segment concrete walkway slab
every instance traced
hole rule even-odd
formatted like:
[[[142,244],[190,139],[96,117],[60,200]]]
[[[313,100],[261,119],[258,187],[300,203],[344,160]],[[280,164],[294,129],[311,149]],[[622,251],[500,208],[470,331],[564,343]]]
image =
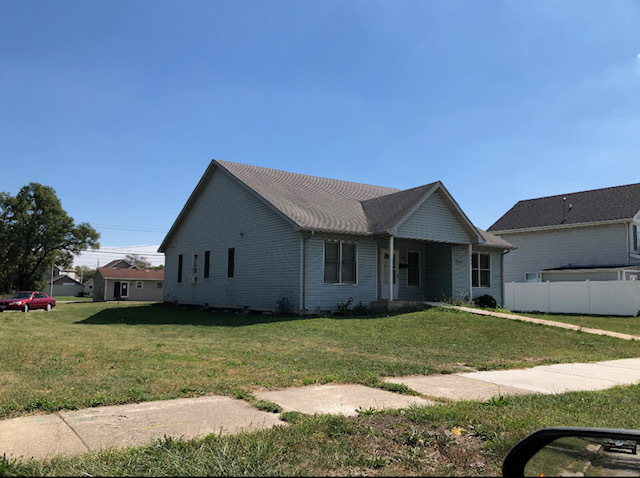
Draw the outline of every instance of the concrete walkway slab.
[[[244,401],[221,396],[202,397],[150,402],[131,405],[102,407],[63,413],[59,414],[82,439],[89,449],[96,450],[106,447],[139,445],[164,436],[181,437],[187,439],[204,436],[211,433],[233,433],[243,430],[250,430],[268,428],[278,424],[284,424],[276,414],[260,411]]]
[[[640,358],[629,358],[627,359],[622,359],[607,361],[598,362],[599,364],[614,367],[626,368],[640,370]]]
[[[328,384],[275,391],[258,392],[254,395],[260,399],[276,403],[282,407],[284,411],[296,411],[307,414],[341,414],[349,416],[356,416],[358,408],[380,410],[390,408],[406,408],[414,405],[427,406],[435,403],[420,397],[404,395],[360,385],[336,385]]]
[[[242,430],[248,431],[286,424],[280,420],[277,414],[259,411],[244,401],[221,396],[208,396],[116,406],[99,407],[48,415],[20,418],[0,422],[0,454],[5,453],[9,456],[42,459],[59,454],[65,455],[116,447],[125,447],[148,444],[153,440],[167,436],[188,439],[204,436],[211,433],[236,433]]]
[[[538,370],[570,375],[587,379],[598,379],[607,380],[622,385],[628,385],[640,382],[640,369],[624,368],[595,363],[569,363],[565,364],[557,364],[546,366],[539,366],[534,368]]]
[[[384,380],[391,383],[403,384],[411,389],[428,396],[438,398],[452,400],[479,400],[484,401],[493,397],[511,395],[531,393],[531,391],[465,377],[455,374],[448,374],[446,375],[391,377],[385,378]]]
[[[42,459],[55,455],[74,455],[88,451],[87,447],[68,425],[56,414],[22,417],[0,421],[0,455],[5,454],[9,457],[17,458],[21,457]]]
[[[534,392],[548,394],[555,394],[570,391],[601,390],[613,387],[620,384],[614,381],[597,378],[591,378],[560,373],[534,367],[530,369],[507,370],[464,373],[460,374],[461,376],[489,382],[498,385],[520,388]]]

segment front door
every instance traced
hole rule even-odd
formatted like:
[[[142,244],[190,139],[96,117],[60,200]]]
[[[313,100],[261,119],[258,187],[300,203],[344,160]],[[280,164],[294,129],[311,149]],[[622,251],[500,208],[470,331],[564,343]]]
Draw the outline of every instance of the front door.
[[[119,281],[115,281],[114,284],[114,295],[113,293],[114,298],[119,298],[121,294],[121,284]]]
[[[383,300],[390,300],[389,293],[389,249],[382,249],[380,252],[380,262],[381,266],[380,271],[380,285],[381,283],[380,298]],[[393,298],[397,300],[398,294],[398,278],[397,278],[399,262],[399,251],[394,248],[393,267]]]

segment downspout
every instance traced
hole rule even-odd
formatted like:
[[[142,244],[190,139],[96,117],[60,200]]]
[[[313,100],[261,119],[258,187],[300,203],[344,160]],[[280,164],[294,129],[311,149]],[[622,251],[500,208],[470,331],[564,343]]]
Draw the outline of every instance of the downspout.
[[[394,236],[390,234],[389,243],[389,302],[393,301],[394,283]]]

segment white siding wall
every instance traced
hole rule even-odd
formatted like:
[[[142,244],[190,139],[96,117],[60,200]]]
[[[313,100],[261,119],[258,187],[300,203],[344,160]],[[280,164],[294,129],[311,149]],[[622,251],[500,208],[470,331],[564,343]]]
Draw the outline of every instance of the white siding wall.
[[[360,301],[369,308],[371,301],[376,300],[377,269],[376,242],[373,238],[358,238],[334,235],[320,235],[316,234],[307,240],[306,249],[306,307],[308,311],[313,312],[317,310],[336,310],[339,303],[346,303],[350,297],[353,298],[353,306],[358,305]],[[325,239],[357,243],[357,284],[324,284],[324,243]]]
[[[294,231],[292,225],[230,177],[219,171],[214,171],[210,180],[204,188],[167,247],[165,262],[164,300],[185,303],[273,308],[278,300],[287,298],[291,307],[297,311],[299,307],[300,275],[300,234]],[[228,248],[235,248],[235,278],[227,279],[227,266]],[[191,284],[190,279],[194,252],[198,254],[199,263],[196,284]],[[211,251],[210,279],[203,279],[205,251]],[[178,254],[183,254],[182,283],[177,282]]]
[[[500,235],[519,249],[506,254],[504,262],[504,282],[524,282],[526,272],[537,272],[541,270],[571,265],[583,265],[626,264],[628,259],[627,252],[627,226],[623,224],[595,226],[569,228],[558,231],[546,231],[511,234]]]
[[[421,239],[440,242],[461,243],[468,243],[472,240],[469,232],[464,228],[462,220],[453,208],[448,204],[440,191],[435,191],[398,229],[397,236],[402,238]]]

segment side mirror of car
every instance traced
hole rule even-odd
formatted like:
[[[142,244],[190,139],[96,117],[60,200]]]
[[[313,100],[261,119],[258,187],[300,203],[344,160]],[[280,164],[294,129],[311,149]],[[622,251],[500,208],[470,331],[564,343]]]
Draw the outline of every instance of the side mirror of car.
[[[640,430],[593,428],[556,427],[540,429],[523,439],[512,448],[503,462],[503,477],[546,476],[640,476],[640,457],[637,453],[640,440]]]

